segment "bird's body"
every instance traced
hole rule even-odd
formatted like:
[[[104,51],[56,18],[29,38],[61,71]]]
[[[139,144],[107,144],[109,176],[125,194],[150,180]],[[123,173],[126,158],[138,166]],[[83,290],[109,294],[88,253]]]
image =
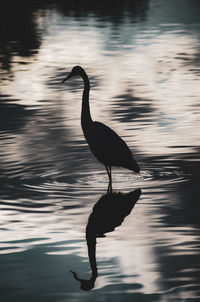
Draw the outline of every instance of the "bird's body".
[[[79,66],[75,66],[72,70],[70,74],[65,78],[63,82],[71,77],[76,75],[80,75],[84,82],[84,89],[83,93],[82,102],[81,123],[84,135],[89,146],[92,152],[96,157],[106,168],[109,178],[109,186],[111,187],[112,183],[111,176],[111,166],[117,166],[126,168],[135,172],[139,173],[140,170],[138,165],[134,159],[130,150],[127,145],[117,133],[116,133],[110,128],[104,124],[96,121],[93,121],[90,114],[89,99],[89,95],[90,85],[88,77],[84,70]]]
[[[104,124],[99,122],[93,121],[89,130],[85,131],[83,126],[83,130],[85,137],[92,152],[101,163],[105,166],[117,166],[126,168],[132,170],[136,172],[138,171],[138,166],[134,160],[131,152],[125,142],[121,139],[119,135],[110,128]]]

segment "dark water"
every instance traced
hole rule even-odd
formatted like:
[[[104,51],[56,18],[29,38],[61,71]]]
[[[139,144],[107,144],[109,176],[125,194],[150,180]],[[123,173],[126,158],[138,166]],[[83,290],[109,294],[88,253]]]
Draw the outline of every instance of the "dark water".
[[[1,301],[163,301],[200,301],[200,215],[199,196],[200,166],[199,160],[200,144],[200,1],[176,0],[172,1],[144,0],[140,1],[117,1],[113,4],[107,1],[19,1],[15,4],[7,0],[0,12],[0,176],[1,210],[0,229],[0,265],[1,269],[0,286]],[[81,80],[73,80],[63,85],[59,83],[77,63],[85,68],[91,81],[91,110],[93,118],[107,124],[120,134],[131,148],[141,168],[141,175],[137,176],[125,169],[113,169],[113,186],[115,191],[122,193],[111,197],[105,196],[108,182],[106,172],[91,154],[83,136],[80,124],[81,96],[83,86]],[[91,279],[91,271],[87,251],[94,251],[95,247],[98,276],[90,283],[91,291],[82,291],[70,270],[76,272],[79,279]]]

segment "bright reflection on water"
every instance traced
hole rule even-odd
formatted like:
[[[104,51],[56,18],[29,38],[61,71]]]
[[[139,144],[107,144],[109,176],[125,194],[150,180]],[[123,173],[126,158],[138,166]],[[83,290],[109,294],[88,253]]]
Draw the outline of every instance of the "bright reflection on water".
[[[16,7],[16,14],[10,12],[8,4],[1,15],[0,68],[1,89],[0,110],[0,171],[1,213],[0,253],[1,277],[0,288],[2,301],[189,301],[199,301],[200,295],[199,194],[200,109],[199,105],[200,87],[200,34],[199,12],[200,6],[198,1],[172,1],[144,0],[134,2],[124,1],[123,5],[117,2],[115,9],[110,9],[104,0],[98,7],[88,2],[58,1],[47,1],[44,6],[34,1]],[[142,193],[131,212],[125,214],[121,225],[116,218],[115,231],[107,233],[105,238],[97,238],[96,253],[98,276],[91,292],[82,292],[79,284],[68,270],[75,271],[80,278],[89,279],[91,274],[85,237],[85,229],[94,205],[106,192],[108,181],[105,169],[92,156],[84,139],[80,124],[81,97],[83,85],[80,79],[72,80],[64,85],[60,84],[65,75],[77,63],[85,68],[91,81],[90,103],[93,118],[107,124],[120,134],[129,145],[141,167],[141,175],[137,176],[125,169],[113,169],[113,188],[126,194],[140,188]],[[117,208],[111,206],[110,210],[103,206],[99,218],[102,224],[109,217],[117,218]]]

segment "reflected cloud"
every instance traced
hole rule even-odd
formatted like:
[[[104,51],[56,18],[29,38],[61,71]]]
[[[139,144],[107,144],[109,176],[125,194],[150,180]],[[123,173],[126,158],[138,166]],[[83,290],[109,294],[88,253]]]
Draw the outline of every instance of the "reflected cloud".
[[[47,32],[48,30],[48,21],[43,17],[50,16],[53,10],[58,12],[65,16],[73,18],[83,22],[88,27],[88,17],[92,15],[101,22],[102,18],[106,23],[106,20],[114,26],[120,26],[121,23],[125,21],[125,16],[127,15],[133,20],[138,17],[143,19],[148,8],[148,4],[149,0],[143,0],[131,1],[127,0],[114,2],[110,1],[98,1],[98,4],[87,0],[83,1],[64,1],[48,0],[44,2],[32,1],[32,0],[28,2],[23,0],[17,3],[13,3],[10,1],[3,2],[1,5],[0,18],[0,67],[4,70],[8,71],[12,74],[12,63],[27,64],[31,61],[24,58],[34,57],[39,51],[42,41],[42,33]]]
[[[110,192],[102,196],[93,208],[93,210],[88,219],[88,222],[86,228],[86,238],[88,250],[88,255],[92,274],[91,279],[87,280],[79,278],[75,272],[71,271],[75,279],[80,282],[82,290],[90,290],[94,287],[95,281],[98,275],[98,271],[96,259],[96,238],[100,238],[105,237],[106,233],[114,231],[116,227],[120,226],[123,222],[126,217],[130,214],[133,208],[140,197],[141,193],[140,188],[131,192],[124,194],[120,192],[116,193]]]

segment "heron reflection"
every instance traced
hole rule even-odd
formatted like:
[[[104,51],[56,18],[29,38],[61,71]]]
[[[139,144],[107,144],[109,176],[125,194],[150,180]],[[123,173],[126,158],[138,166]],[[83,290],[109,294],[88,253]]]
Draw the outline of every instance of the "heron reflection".
[[[94,287],[95,281],[98,275],[98,272],[96,260],[96,237],[105,237],[105,233],[112,232],[117,227],[121,225],[126,216],[130,214],[134,206],[138,200],[141,194],[141,189],[137,189],[133,191],[125,194],[123,194],[120,192],[116,193],[111,191],[107,192],[107,194],[103,195],[99,200],[94,206],[91,214],[90,214],[86,228],[86,238],[88,251],[88,255],[91,269],[91,276],[89,280],[82,279],[77,276],[76,272],[72,271],[71,272],[76,280],[80,282],[81,288],[83,290],[90,290]]]

